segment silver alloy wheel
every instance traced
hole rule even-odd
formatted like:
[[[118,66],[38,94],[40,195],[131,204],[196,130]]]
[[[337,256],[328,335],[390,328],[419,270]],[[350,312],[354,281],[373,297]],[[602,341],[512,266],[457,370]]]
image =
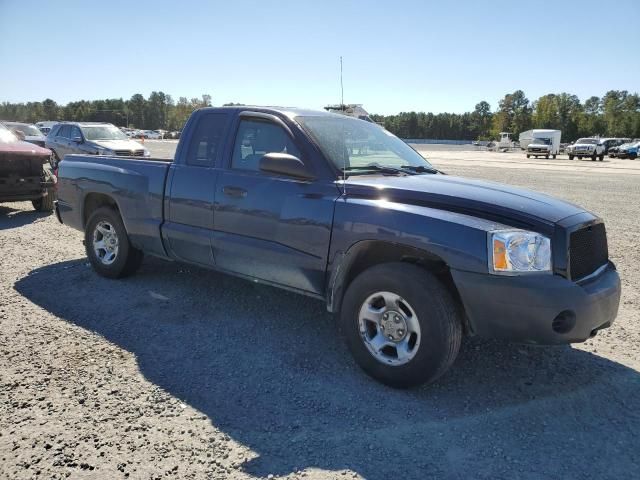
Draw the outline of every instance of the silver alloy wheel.
[[[119,247],[119,242],[117,234],[112,224],[106,221],[100,221],[96,226],[93,233],[93,248],[97,258],[104,265],[111,265],[117,258]]]
[[[384,364],[394,366],[404,365],[413,359],[419,348],[421,337],[420,325],[416,313],[408,302],[395,293],[381,291],[370,295],[361,306],[358,319],[358,324],[361,337],[365,345],[374,358]]]

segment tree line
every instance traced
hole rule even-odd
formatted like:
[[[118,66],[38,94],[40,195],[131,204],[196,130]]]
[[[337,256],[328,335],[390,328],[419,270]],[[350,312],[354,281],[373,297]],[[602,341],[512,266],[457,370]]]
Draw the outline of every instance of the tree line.
[[[147,99],[141,94],[135,94],[129,100],[117,99],[109,99],[88,101],[84,100],[71,102],[61,106],[51,99],[47,99],[41,102],[13,103],[5,102],[0,103],[0,119],[32,123],[39,121],[85,121],[108,122],[120,126],[149,130],[163,129],[168,130],[181,130],[187,119],[194,110],[204,107],[211,106],[211,95],[205,94],[198,98],[179,97],[176,102],[169,94],[153,91]]]
[[[547,94],[532,102],[528,100],[521,89],[504,96],[499,102],[497,110],[492,112],[488,102],[482,101],[476,105],[473,111],[460,114],[446,113],[403,112],[396,115],[372,115],[372,119],[383,124],[386,129],[402,138],[413,138],[476,140],[487,140],[497,138],[500,132],[511,132],[516,139],[521,132],[534,128],[555,129],[562,130],[562,141],[573,141],[580,137],[595,135],[617,137],[640,138],[640,95],[623,90],[610,90],[602,97],[592,96],[582,104],[577,96],[569,93]]]
[[[496,138],[500,132],[511,132],[516,139],[518,134],[531,128],[561,129],[563,141],[572,141],[580,137],[593,135],[640,138],[640,95],[623,90],[610,90],[602,97],[592,96],[582,103],[577,96],[569,93],[547,94],[531,102],[522,90],[516,90],[499,101],[497,110],[493,111],[487,101],[478,102],[473,111],[460,114],[448,113],[403,112],[395,115],[370,115],[374,120],[385,125],[386,129],[402,138],[456,139],[463,140],[486,140]],[[44,120],[95,121],[109,122],[121,126],[143,129],[181,130],[189,115],[196,109],[212,105],[211,96],[206,94],[198,98],[179,97],[176,102],[169,94],[154,91],[146,98],[140,94],[133,95],[129,100],[111,99],[89,101],[83,100],[60,105],[50,98],[40,102],[14,103],[0,102],[0,119],[33,123]]]

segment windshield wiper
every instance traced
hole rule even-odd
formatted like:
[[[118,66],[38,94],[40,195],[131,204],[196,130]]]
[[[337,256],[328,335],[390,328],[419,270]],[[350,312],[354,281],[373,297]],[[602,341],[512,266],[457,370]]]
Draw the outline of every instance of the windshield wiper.
[[[416,173],[399,168],[392,167],[373,164],[362,166],[352,166],[344,168],[344,171],[349,172],[365,172],[370,171],[389,174],[396,174],[413,175]]]
[[[406,165],[399,167],[404,170],[407,170],[418,173],[432,173],[430,174],[442,173],[442,172],[432,167],[420,166]]]

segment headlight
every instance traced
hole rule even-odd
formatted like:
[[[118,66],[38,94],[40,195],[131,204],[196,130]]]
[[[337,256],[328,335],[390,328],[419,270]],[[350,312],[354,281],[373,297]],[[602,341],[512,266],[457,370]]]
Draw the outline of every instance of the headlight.
[[[144,149],[143,154],[144,157],[149,157],[151,156],[150,151],[149,151],[146,149]]]
[[[518,230],[502,230],[489,233],[489,273],[500,274],[537,273],[551,273],[551,244],[550,239],[543,235],[533,232]]]

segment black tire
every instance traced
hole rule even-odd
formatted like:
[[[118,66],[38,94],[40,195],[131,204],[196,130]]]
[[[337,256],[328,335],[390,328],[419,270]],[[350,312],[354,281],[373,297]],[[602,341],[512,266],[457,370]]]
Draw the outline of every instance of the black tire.
[[[601,161],[601,163],[604,159],[604,154],[601,154],[599,157],[599,161]]]
[[[387,263],[372,267],[361,273],[349,286],[345,294],[339,318],[340,326],[350,350],[359,366],[370,376],[387,385],[398,388],[406,388],[432,382],[442,375],[453,363],[459,351],[462,334],[461,311],[448,290],[429,272],[414,265],[403,263]],[[420,342],[414,355],[408,362],[401,365],[389,365],[373,356],[365,344],[359,325],[359,312],[365,301],[377,292],[390,292],[400,296],[415,312],[420,328]]]
[[[552,159],[556,159],[557,155],[555,154],[551,156],[554,158]]]
[[[592,161],[596,161],[597,160],[597,156],[595,153],[591,158]]]
[[[573,160],[574,158],[574,156],[572,155],[567,156],[569,157],[569,160]]]
[[[530,155],[528,154],[527,153],[526,158],[530,158]]]
[[[87,256],[95,271],[102,276],[109,278],[121,278],[134,274],[139,268],[143,259],[143,252],[132,246],[121,218],[118,212],[108,207],[101,207],[93,212],[86,225],[85,232],[85,247]],[[100,222],[107,222],[112,225],[117,236],[118,246],[117,254],[111,264],[107,265],[99,258],[93,248],[94,234],[96,228]]]
[[[549,155],[546,155],[545,158],[548,159],[549,159]]]
[[[32,204],[35,210],[41,212],[46,212],[50,213],[53,212],[54,207],[55,193],[53,189],[47,189],[47,195],[39,198],[35,200],[32,200]]]

